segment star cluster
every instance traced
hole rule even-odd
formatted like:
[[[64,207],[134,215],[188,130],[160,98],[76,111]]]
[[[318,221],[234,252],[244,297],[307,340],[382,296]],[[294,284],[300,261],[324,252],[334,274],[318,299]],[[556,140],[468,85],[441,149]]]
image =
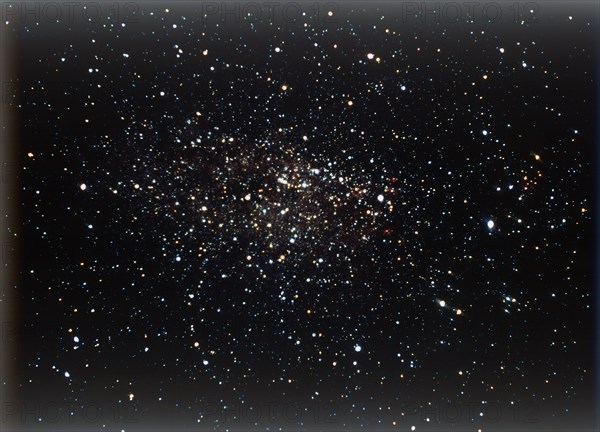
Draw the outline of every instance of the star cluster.
[[[392,4],[362,8],[350,3],[330,10],[320,20],[304,15],[296,22],[208,19],[192,6],[144,5],[138,24],[102,22],[62,28],[63,38],[48,40],[51,25],[28,26],[6,21],[4,32],[17,36],[22,47],[45,46],[20,57],[22,93],[14,105],[23,122],[20,152],[22,220],[17,233],[23,243],[20,296],[24,320],[23,365],[18,380],[19,395],[30,400],[55,400],[81,407],[100,401],[106,407],[135,402],[135,416],[146,423],[225,430],[245,426],[319,429],[330,427],[313,410],[335,411],[336,428],[370,429],[448,428],[443,409],[454,404],[474,407],[467,426],[490,430],[489,406],[501,407],[503,427],[521,428],[532,417],[549,425],[589,419],[593,371],[591,234],[593,217],[593,55],[596,24],[582,12],[553,9],[537,27],[523,22],[424,23],[399,19]],[[283,423],[248,420],[239,407],[275,400],[295,404],[304,415],[303,420]],[[104,427],[122,427],[113,417]]]

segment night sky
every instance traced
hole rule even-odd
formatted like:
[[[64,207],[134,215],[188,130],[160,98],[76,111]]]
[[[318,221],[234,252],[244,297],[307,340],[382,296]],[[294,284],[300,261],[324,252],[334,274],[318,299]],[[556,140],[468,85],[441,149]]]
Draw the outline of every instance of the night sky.
[[[172,3],[121,3],[118,16],[108,3],[100,3],[102,16],[90,22],[76,9],[73,18],[52,23],[44,13],[24,15],[3,8],[2,37],[13,45],[11,85],[17,90],[3,100],[3,112],[13,112],[15,186],[9,224],[2,227],[15,246],[8,362],[15,372],[4,378],[2,430],[396,430],[401,431],[594,430],[594,278],[595,164],[598,9],[594,2],[578,4],[522,3],[497,3],[503,15],[492,23],[478,10],[453,22],[449,9],[437,15],[407,14],[407,2],[294,3],[289,7],[258,16],[248,15],[232,2],[229,15],[200,2]]]

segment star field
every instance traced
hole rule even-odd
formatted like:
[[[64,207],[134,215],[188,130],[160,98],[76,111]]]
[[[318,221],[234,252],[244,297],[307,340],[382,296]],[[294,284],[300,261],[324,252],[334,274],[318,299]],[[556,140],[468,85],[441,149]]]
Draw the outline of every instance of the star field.
[[[12,416],[23,431],[50,427],[42,407],[50,401],[66,406],[76,421],[58,424],[81,430],[180,430],[524,430],[568,426],[591,430],[594,375],[593,278],[595,54],[597,29],[590,6],[539,5],[539,24],[513,18],[507,4],[501,22],[491,23],[476,17],[456,23],[401,19],[394,3],[361,5],[348,1],[323,10],[317,19],[308,8],[292,23],[275,14],[272,20],[207,14],[200,3],[140,3],[136,22],[74,20],[73,24],[3,21],[3,30],[18,47],[18,96],[9,105],[18,113],[19,223],[11,235],[19,240],[20,367],[12,385],[19,400],[41,403],[36,415]],[[99,420],[89,421],[82,413],[91,403],[104,408]],[[450,407],[462,407],[460,419],[453,422]]]

